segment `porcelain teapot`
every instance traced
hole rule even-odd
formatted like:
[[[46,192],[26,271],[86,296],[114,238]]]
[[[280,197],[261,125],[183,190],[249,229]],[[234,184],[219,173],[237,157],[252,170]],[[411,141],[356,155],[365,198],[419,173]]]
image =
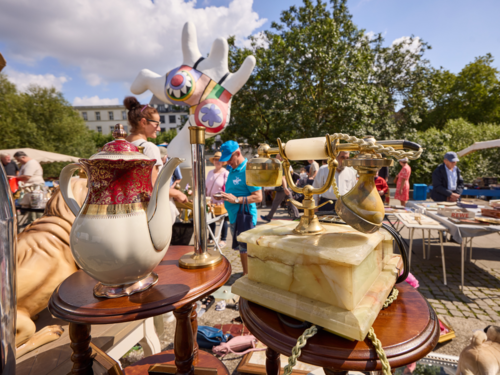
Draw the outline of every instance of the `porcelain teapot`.
[[[94,296],[99,297],[115,298],[139,292],[149,288],[157,282],[158,276],[152,272],[166,254],[172,235],[172,222],[169,192],[171,178],[175,169],[184,160],[173,157],[161,170],[153,188],[151,174],[156,161],[146,156],[134,145],[125,140],[126,135],[121,124],[117,124],[113,133],[115,140],[106,144],[101,151],[87,159],[79,159],[79,163],[69,164],[60,173],[60,187],[63,198],[76,217],[70,233],[70,244],[73,257],[80,268],[99,282],[94,289]],[[88,177],[88,194],[81,208],[75,200],[71,188],[70,180],[76,170],[84,170]]]

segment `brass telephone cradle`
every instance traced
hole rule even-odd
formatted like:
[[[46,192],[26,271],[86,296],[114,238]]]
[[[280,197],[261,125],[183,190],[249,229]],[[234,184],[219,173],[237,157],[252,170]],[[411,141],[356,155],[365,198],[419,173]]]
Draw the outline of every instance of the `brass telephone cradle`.
[[[324,137],[293,140],[284,144],[277,138],[278,147],[272,148],[266,144],[261,144],[258,150],[259,157],[248,161],[246,173],[248,185],[261,187],[281,186],[283,173],[288,185],[293,191],[305,195],[302,203],[291,198],[291,202],[298,208],[304,210],[304,214],[294,232],[303,235],[311,235],[321,233],[325,231],[315,214],[315,210],[329,202],[317,206],[312,196],[324,193],[331,187],[337,197],[336,212],[347,224],[364,233],[373,233],[380,229],[385,214],[383,203],[375,186],[374,179],[377,170],[384,166],[392,166],[392,160],[382,157],[381,153],[399,159],[406,157],[413,159],[419,158],[423,149],[416,143],[400,140],[377,141],[371,136],[367,136],[361,139],[344,134],[335,134]],[[310,185],[299,187],[293,182],[290,170],[290,160],[304,160],[307,159],[327,159],[329,171],[325,184],[318,189]],[[343,151],[358,151],[355,157],[343,161],[343,166],[350,166],[356,169],[359,175],[358,181],[355,187],[345,195],[341,196],[338,190],[335,179],[335,172],[338,165],[337,159],[338,153]],[[277,154],[281,155],[283,162],[270,157]],[[341,139],[350,143],[340,143]]]

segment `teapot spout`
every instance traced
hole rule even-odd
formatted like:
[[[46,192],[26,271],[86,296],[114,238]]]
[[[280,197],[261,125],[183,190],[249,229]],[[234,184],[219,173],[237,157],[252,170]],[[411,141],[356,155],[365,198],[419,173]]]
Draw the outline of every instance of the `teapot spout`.
[[[184,160],[179,158],[171,158],[168,162],[162,169],[156,181],[148,207],[147,214],[150,236],[154,247],[157,251],[161,251],[170,245],[173,224],[171,215],[170,198],[169,194],[171,178],[175,170]]]

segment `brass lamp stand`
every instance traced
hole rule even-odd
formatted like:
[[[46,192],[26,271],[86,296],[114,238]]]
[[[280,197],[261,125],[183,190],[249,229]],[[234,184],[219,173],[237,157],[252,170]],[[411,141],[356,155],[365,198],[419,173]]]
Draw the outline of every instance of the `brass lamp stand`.
[[[214,266],[222,261],[222,255],[216,250],[208,250],[207,247],[206,190],[205,181],[205,159],[204,155],[205,141],[205,127],[189,126],[193,171],[193,215],[194,237],[194,252],[188,253],[183,256],[179,259],[179,266],[183,268],[201,268]]]

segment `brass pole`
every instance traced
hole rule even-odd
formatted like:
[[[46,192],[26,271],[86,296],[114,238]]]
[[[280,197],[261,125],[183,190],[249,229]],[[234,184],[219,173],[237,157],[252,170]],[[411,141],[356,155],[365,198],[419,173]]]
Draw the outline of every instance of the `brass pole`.
[[[189,126],[192,161],[193,191],[193,215],[194,237],[194,252],[186,254],[179,259],[179,265],[183,268],[202,268],[212,266],[222,261],[222,255],[215,249],[211,251],[207,249],[207,223],[205,173],[205,159],[204,155],[205,141],[205,127]]]

